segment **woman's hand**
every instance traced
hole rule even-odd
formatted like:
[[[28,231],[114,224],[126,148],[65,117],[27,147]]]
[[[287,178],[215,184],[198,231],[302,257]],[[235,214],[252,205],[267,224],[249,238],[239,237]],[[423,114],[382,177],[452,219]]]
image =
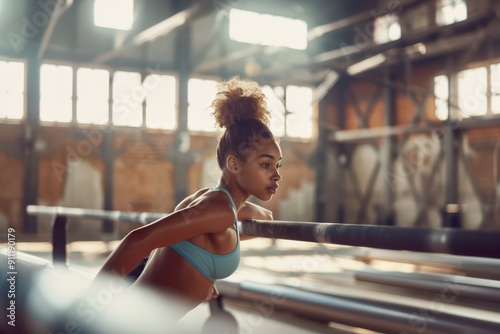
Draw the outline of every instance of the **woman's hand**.
[[[214,284],[210,294],[209,295],[206,299],[206,301],[208,301],[212,299],[218,298],[219,297],[219,293],[218,289],[217,289],[215,284]]]

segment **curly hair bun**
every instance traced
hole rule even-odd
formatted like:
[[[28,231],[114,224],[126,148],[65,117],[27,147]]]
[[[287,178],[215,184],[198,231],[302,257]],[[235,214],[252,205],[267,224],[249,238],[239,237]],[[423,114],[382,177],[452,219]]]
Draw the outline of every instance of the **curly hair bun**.
[[[267,107],[266,97],[261,90],[260,86],[254,81],[241,79],[237,76],[225,80],[218,84],[218,92],[215,99],[212,104],[214,110],[212,113],[217,124],[222,128],[226,128],[233,123],[248,119],[256,119],[267,125],[269,124],[270,112]]]

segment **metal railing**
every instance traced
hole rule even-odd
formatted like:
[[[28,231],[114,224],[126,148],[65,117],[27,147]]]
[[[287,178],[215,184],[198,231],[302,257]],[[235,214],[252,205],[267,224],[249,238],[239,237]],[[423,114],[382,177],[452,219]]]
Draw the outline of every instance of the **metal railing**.
[[[355,246],[389,250],[401,250],[413,252],[436,253],[461,256],[470,260],[487,261],[500,270],[500,250],[500,231],[470,231],[454,229],[444,229],[404,228],[388,226],[353,225],[345,224],[310,222],[247,220],[241,222],[241,233],[245,235],[268,238]],[[267,302],[278,292],[282,302],[275,307],[302,317],[307,317],[327,323],[331,321],[388,333],[414,332],[416,327],[407,321],[415,310],[403,305],[388,301],[384,303],[317,293],[296,289],[248,282],[236,283],[223,280],[218,286],[222,297],[255,303],[256,301]],[[66,230],[68,217],[90,218],[132,222],[139,224],[146,224],[166,216],[161,213],[128,213],[113,211],[37,206],[32,205],[27,207],[27,212],[31,215],[53,215],[53,265],[66,265]],[[479,319],[472,316],[459,316],[451,313],[441,312],[437,318],[426,323],[426,333],[446,333],[470,331],[476,333],[500,333],[500,322],[496,319]],[[359,279],[367,281],[381,281],[386,285],[399,278],[399,287],[404,285],[409,288],[435,290],[440,288],[439,282],[418,283],[406,277],[372,275],[358,273]],[[469,293],[471,297],[486,299],[498,299],[500,285],[496,288],[490,288],[494,295],[485,298],[488,291],[479,287]]]
[[[464,230],[448,228],[444,229],[435,229],[383,226],[291,221],[246,220],[241,222],[241,233],[245,235],[269,238],[365,247],[390,250],[400,250],[417,252],[436,253],[487,258],[500,258],[500,231],[470,230]],[[68,217],[89,218],[131,222],[143,224],[150,223],[165,216],[165,213],[136,213],[100,210],[29,205],[26,212],[31,215],[49,215],[54,217],[52,231],[53,261],[59,263],[66,263],[66,229]]]

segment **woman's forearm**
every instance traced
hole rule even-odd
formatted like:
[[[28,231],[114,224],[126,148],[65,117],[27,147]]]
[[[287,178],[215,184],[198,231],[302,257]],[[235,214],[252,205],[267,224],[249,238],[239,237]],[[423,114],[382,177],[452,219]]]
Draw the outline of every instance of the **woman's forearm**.
[[[96,280],[106,275],[117,275],[122,277],[127,275],[148,253],[137,246],[135,241],[133,231],[124,238],[108,257],[96,276]]]

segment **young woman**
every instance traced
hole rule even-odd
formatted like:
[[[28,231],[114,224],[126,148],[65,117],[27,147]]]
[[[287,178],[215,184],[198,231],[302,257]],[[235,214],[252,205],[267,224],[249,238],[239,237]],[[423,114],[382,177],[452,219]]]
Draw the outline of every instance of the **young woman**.
[[[267,108],[265,97],[257,83],[233,77],[226,81],[219,83],[217,95],[212,105],[214,109],[213,114],[218,125],[225,129],[219,140],[217,150],[217,160],[222,172],[219,180],[215,187],[201,190],[189,196],[176,207],[174,212],[150,224],[131,231],[110,255],[96,277],[98,279],[109,274],[124,276],[132,270],[144,257],[149,256],[146,266],[133,285],[142,285],[155,288],[183,299],[189,302],[189,307],[181,312],[181,316],[204,301],[216,296],[215,281],[229,276],[237,269],[240,258],[240,237],[236,220],[257,219],[272,220],[271,212],[247,201],[251,195],[263,201],[269,201],[276,192],[281,178],[279,171],[281,165],[282,153],[277,141],[267,126],[270,114]]]

